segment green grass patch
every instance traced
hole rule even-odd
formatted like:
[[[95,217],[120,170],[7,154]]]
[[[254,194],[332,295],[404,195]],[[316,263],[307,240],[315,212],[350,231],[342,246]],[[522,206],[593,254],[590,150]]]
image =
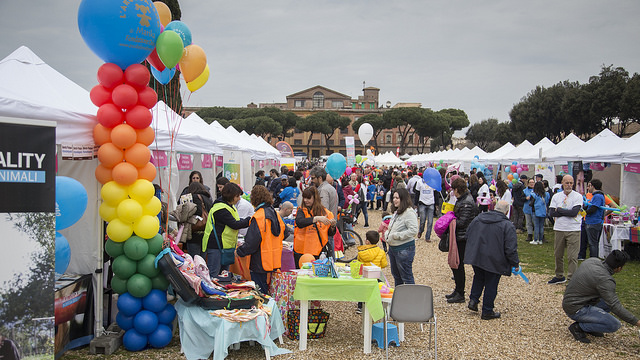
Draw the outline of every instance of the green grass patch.
[[[549,278],[553,277],[555,269],[554,252],[554,233],[552,229],[545,229],[545,236],[546,242],[542,245],[532,245],[527,242],[527,234],[518,234],[518,249],[519,257],[525,272],[531,272],[549,275]],[[616,291],[620,300],[624,307],[635,315],[640,317],[640,262],[636,261],[629,261],[620,273],[613,275],[617,285]],[[565,271],[566,269],[566,257],[565,259]]]

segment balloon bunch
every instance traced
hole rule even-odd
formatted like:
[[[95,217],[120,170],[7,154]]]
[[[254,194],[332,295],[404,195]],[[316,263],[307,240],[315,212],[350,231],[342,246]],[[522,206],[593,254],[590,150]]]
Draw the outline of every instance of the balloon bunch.
[[[56,176],[56,222],[55,255],[55,278],[58,279],[66,270],[70,262],[71,254],[70,246],[68,240],[57,230],[62,230],[71,226],[77,222],[83,215],[87,207],[88,197],[86,190],[80,182],[70,177]]]
[[[148,344],[155,348],[160,348],[165,346],[172,340],[172,324],[177,312],[172,304],[168,304],[166,292],[158,290],[151,290],[144,298],[134,297],[127,293],[122,295],[118,298],[117,305],[119,311],[116,317],[116,320],[120,328],[126,331],[123,340],[124,347],[131,351],[139,351],[144,349]]]
[[[201,47],[192,43],[192,35],[190,29],[182,22],[178,20],[172,21],[172,16],[170,10],[167,5],[160,1],[157,1],[153,3],[158,13],[160,23],[164,29],[157,38],[153,52],[147,57],[147,61],[151,64],[151,72],[156,80],[164,85],[170,82],[178,68],[181,72],[189,90],[193,92],[201,88],[208,80],[210,73],[205,52]]]
[[[479,162],[479,156],[475,155],[471,163],[471,169],[475,168],[478,172],[482,172],[486,177],[491,172],[488,167],[483,164]]]
[[[527,171],[529,170],[528,165],[520,165],[517,161],[513,161],[511,165],[505,165],[504,168],[505,176],[514,186],[519,180],[519,176],[523,171]]]

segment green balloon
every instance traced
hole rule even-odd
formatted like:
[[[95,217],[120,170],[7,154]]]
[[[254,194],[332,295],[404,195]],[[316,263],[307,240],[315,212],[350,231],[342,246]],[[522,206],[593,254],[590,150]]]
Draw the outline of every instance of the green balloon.
[[[169,285],[169,281],[167,279],[163,274],[159,274],[151,279],[153,289],[158,289],[163,291],[167,289]]]
[[[362,160],[362,156],[360,155],[356,155],[356,162],[359,164]]]
[[[436,169],[439,170],[442,168],[441,166],[437,166]]]
[[[442,164],[443,164],[444,161],[443,160],[439,160],[439,163]]]
[[[123,293],[127,292],[127,281],[126,279],[122,279],[117,276],[114,276],[111,281],[111,287],[113,291],[119,294],[123,294]]]
[[[163,241],[162,235],[158,234],[157,234],[152,238],[147,240],[148,248],[148,253],[151,254],[156,255],[156,256],[162,251]]]
[[[127,289],[130,294],[136,297],[141,298],[145,296],[150,292],[152,288],[152,284],[151,280],[147,276],[137,273],[130,277],[127,283]]]
[[[123,242],[115,242],[113,241],[114,240],[108,239],[105,244],[105,250],[108,255],[114,258],[115,258],[123,254],[124,252],[123,248],[124,244]]]
[[[112,269],[115,275],[122,279],[129,279],[132,275],[136,273],[137,265],[136,261],[132,260],[123,254],[114,259],[112,266]]]
[[[132,236],[124,242],[124,254],[131,259],[135,261],[139,260],[145,257],[148,253],[148,245],[146,240],[138,236]]]
[[[137,264],[137,272],[146,276],[152,278],[156,276],[160,273],[159,269],[155,267],[155,256],[151,254],[148,254],[140,260]]]
[[[175,67],[178,63],[183,55],[184,45],[181,37],[175,31],[164,31],[157,37],[156,44],[157,55],[165,66],[170,69]]]
[[[513,180],[512,178],[512,184],[515,185],[518,183],[518,179],[514,178]]]

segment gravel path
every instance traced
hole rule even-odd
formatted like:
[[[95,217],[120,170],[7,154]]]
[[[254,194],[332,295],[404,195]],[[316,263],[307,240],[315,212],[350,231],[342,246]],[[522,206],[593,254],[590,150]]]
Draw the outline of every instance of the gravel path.
[[[446,255],[437,249],[437,239],[434,233],[430,244],[423,240],[418,242],[413,266],[416,283],[433,287],[435,310],[438,320],[438,357],[444,359],[640,359],[640,342],[637,329],[625,323],[620,331],[613,334],[606,334],[604,338],[591,338],[591,344],[583,344],[574,340],[567,328],[572,322],[561,309],[561,301],[565,285],[546,285],[549,275],[527,274],[532,284],[528,285],[518,277],[502,277],[494,309],[502,313],[501,319],[485,321],[480,319],[480,315],[467,309],[466,304],[447,304],[443,295],[450,293],[454,286],[451,272],[447,264]],[[298,342],[287,339],[282,347],[292,350],[292,354],[278,356],[273,359],[385,359],[385,352],[373,344],[371,354],[362,354],[361,316],[355,314],[356,303],[323,301],[321,306],[331,314],[325,338],[308,341],[308,350],[301,352],[297,350]],[[433,357],[433,348],[428,349],[428,326],[422,334],[418,324],[405,324],[405,341],[398,347],[391,346],[388,357],[398,359],[427,359]],[[113,358],[128,358],[181,359],[179,339],[174,339],[169,347],[155,352],[146,351],[135,355],[120,349]],[[264,358],[264,354],[259,347],[242,344],[241,350],[229,352],[228,359],[253,359]],[[360,223],[354,227],[364,238],[365,230],[377,229],[381,219],[381,211],[369,211],[371,229],[364,229]],[[89,358],[87,349],[69,352],[62,358]],[[467,266],[467,296],[470,289],[473,273],[471,267]],[[392,277],[387,267],[384,272],[391,283]],[[521,260],[526,270],[526,258]]]

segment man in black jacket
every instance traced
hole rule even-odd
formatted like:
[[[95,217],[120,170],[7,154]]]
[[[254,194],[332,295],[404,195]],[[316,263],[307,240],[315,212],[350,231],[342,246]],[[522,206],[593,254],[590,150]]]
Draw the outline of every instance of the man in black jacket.
[[[524,191],[528,178],[525,174],[521,174],[518,182],[513,185],[512,192],[513,206],[512,221],[517,231],[520,232],[524,231],[524,214],[523,209],[526,198]]]
[[[505,201],[499,201],[494,210],[482,213],[475,218],[467,228],[467,242],[465,252],[465,263],[473,266],[474,274],[468,308],[474,311],[478,311],[479,298],[484,289],[481,319],[486,320],[500,318],[500,312],[494,312],[494,302],[497,295],[498,285],[502,275],[510,276],[512,267],[519,268],[519,259],[517,249],[517,238],[515,228],[505,215],[509,210],[509,203]]]

